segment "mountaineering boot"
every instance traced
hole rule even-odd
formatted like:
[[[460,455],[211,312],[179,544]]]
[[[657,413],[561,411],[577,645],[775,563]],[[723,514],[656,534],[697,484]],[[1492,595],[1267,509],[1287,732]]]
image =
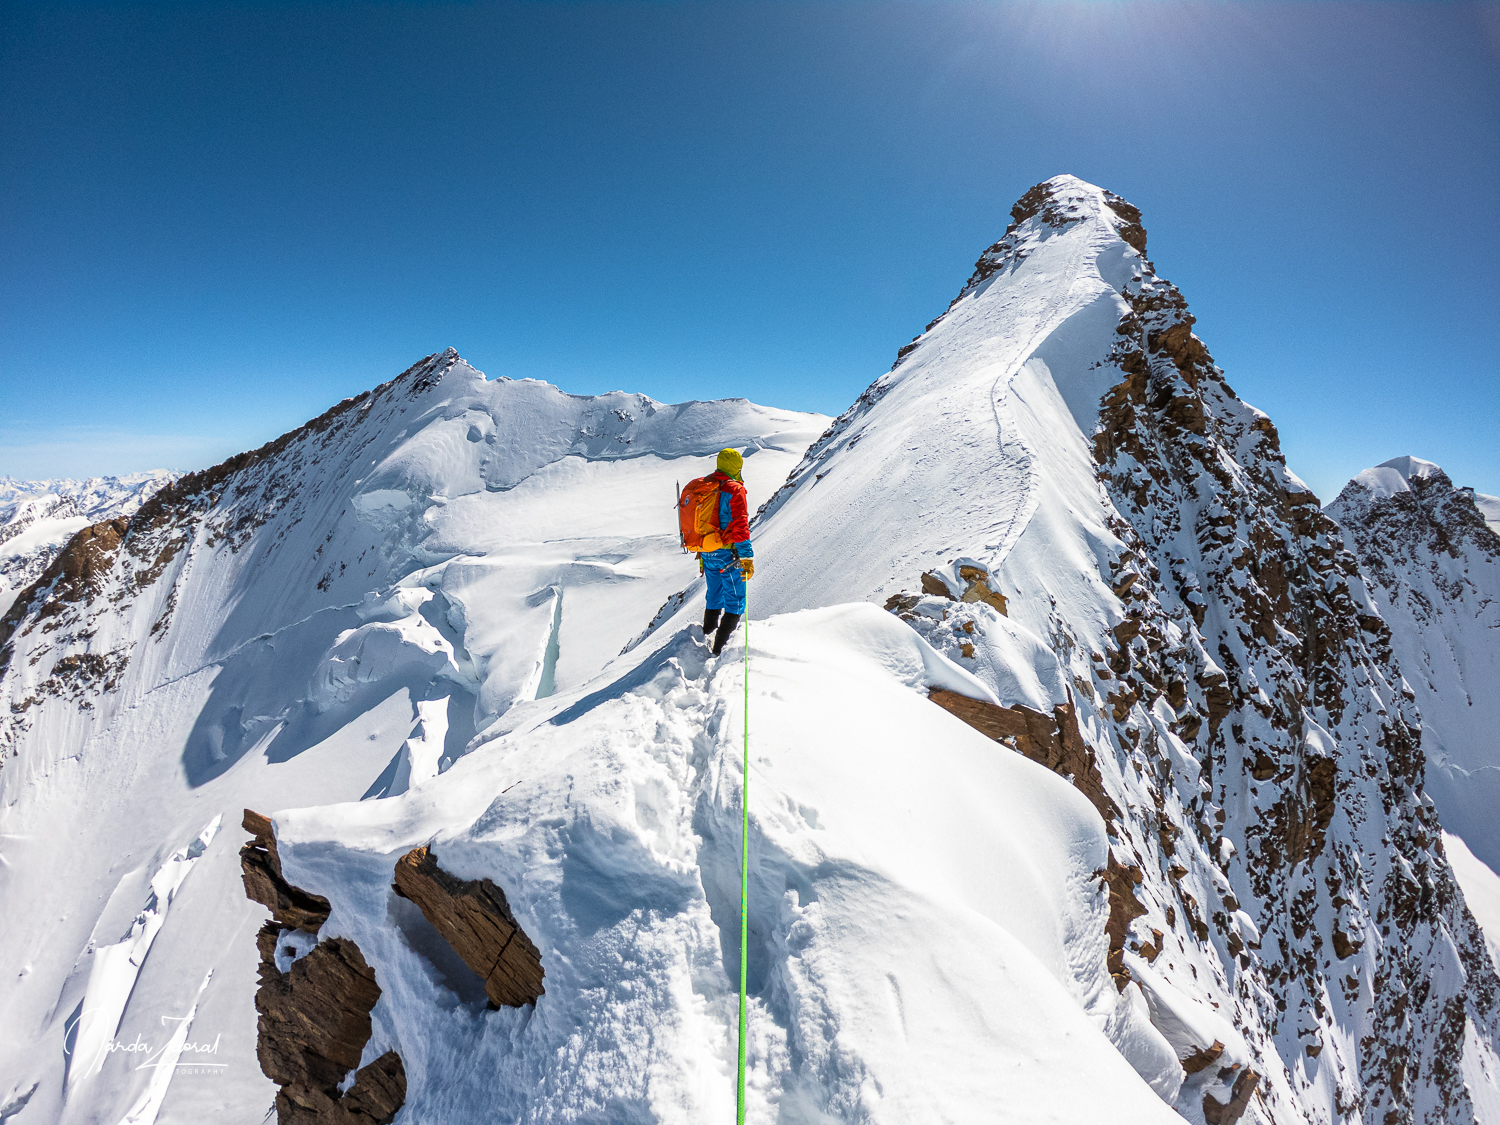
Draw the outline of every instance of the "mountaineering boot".
[[[713,655],[719,655],[741,618],[740,614],[724,612],[718,624],[718,628],[711,647]]]
[[[704,614],[703,625],[704,640],[711,643],[714,632],[718,625],[721,611],[717,609],[706,609]]]

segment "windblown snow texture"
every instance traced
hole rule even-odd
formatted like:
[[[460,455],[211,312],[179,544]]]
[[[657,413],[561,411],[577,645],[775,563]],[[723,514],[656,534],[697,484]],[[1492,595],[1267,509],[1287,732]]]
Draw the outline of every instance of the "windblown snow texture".
[[[1438,465],[1412,457],[1400,457],[1358,474],[1326,510],[1338,522],[1369,583],[1371,595],[1392,632],[1392,646],[1422,716],[1422,748],[1428,760],[1427,788],[1436,801],[1445,829],[1462,837],[1474,854],[1494,870],[1500,870],[1500,733],[1500,533],[1489,519],[1500,514],[1500,501],[1455,486]]]
[[[1137,209],[1091,184],[1061,176],[1031,189],[955,301],[816,442],[805,419],[732,402],[663,408],[631,395],[576,400],[540,383],[487,383],[449,352],[268,447],[172,486],[129,521],[82,532],[5,620],[3,809],[7,914],[0,964],[12,1023],[1,1046],[16,1121],[120,1120],[151,1093],[146,1079],[113,1057],[85,1083],[67,1087],[67,1016],[89,1006],[89,958],[131,929],[148,878],[220,813],[272,810],[285,877],[332,904],[318,937],[288,935],[287,960],[332,937],[355,943],[381,986],[361,1064],[399,1052],[408,1084],[398,1121],[707,1122],[732,1120],[743,678],[749,674],[752,752],[751,1119],[760,1122],[1496,1122],[1500,982],[1447,862],[1425,780],[1417,710],[1400,685],[1390,631],[1333,524],[1284,464],[1270,420],[1235,397],[1196,336],[1182,296],[1151,267]],[[204,848],[141,968],[116,1039],[170,1011],[234,1036],[244,1072],[211,1087],[175,1078],[151,1112],[157,1120],[261,1120],[272,1092],[251,1063],[254,930],[265,914],[243,902],[227,828]],[[672,542],[666,483],[700,474],[719,444],[746,446],[759,569],[750,587],[750,653],[708,658],[695,634],[702,587]],[[546,991],[534,1005],[496,1010],[390,885],[397,858],[424,843],[456,880],[492,879],[541,955]],[[996,743],[927,698],[935,690],[1027,726],[1028,738]],[[89,822],[60,840],[58,822],[87,806]]]

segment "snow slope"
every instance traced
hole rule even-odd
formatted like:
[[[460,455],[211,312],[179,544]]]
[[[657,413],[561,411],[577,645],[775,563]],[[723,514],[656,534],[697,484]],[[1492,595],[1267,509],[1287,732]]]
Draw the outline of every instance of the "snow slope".
[[[5,613],[22,590],[34,583],[70,537],[87,525],[134,513],[149,496],[181,474],[158,470],[119,477],[29,481],[0,476],[0,616]]]
[[[287,878],[333,904],[317,938],[355,941],[382,987],[363,1063],[396,1050],[408,1076],[401,1121],[728,1121],[731,1116],[745,652],[708,659],[696,637],[701,587],[672,546],[666,482],[701,472],[718,444],[748,445],[758,570],[750,590],[752,1121],[1496,1122],[1500,983],[1439,842],[1411,700],[1403,695],[1386,627],[1333,523],[1283,462],[1270,419],[1237,399],[1195,335],[1182,296],[1153,270],[1135,207],[1071,176],[1030,190],[957,299],[832,426],[735,402],[664,408],[630,395],[576,400],[540,383],[487,383],[450,352],[262,449],[179,483],[117,535],[75,538],[56,573],[6,618],[1,787],[7,901],[27,905],[0,933],[9,1027],[2,1045],[15,1121],[88,1120],[259,1120],[271,1096],[249,1058],[254,929],[265,913],[240,897],[230,822],[192,857],[215,817],[243,804],[272,814]],[[450,874],[499,883],[542,960],[546,991],[534,1005],[493,1011],[390,885],[396,857],[427,843]],[[238,1056],[212,1083],[183,1072],[160,1090],[120,1057],[68,1085],[68,1019],[126,991],[112,972],[92,978],[93,950],[141,940],[165,908],[113,1042],[188,1010]],[[992,742],[923,696],[935,689],[986,702],[1029,733]],[[151,880],[194,861],[164,908]],[[57,825],[87,806],[92,817],[59,845]]]
[[[1174,1115],[1114,1050],[1102,1028],[1126,1018],[1104,967],[1104,897],[1094,873],[1106,860],[1103,828],[1089,804],[1061,778],[984,738],[922,697],[931,684],[983,691],[897,620],[870,605],[846,605],[754,623],[750,647],[752,732],[751,1119],[761,1121],[1174,1121]],[[409,1074],[408,1120],[721,1122],[732,1120],[744,653],[712,659],[691,635],[676,632],[615,669],[590,691],[525,705],[515,727],[432,782],[395,800],[288,812],[277,819],[287,876],[337,904],[322,934],[354,937],[385,986],[367,1059],[397,1044]],[[392,864],[403,851],[430,841],[448,871],[497,879],[544,956],[547,992],[534,1011],[460,1007],[400,929],[390,926]]]
[[[0,627],[7,701],[0,780],[0,892],[9,906],[0,922],[6,1020],[0,1031],[0,1107],[35,1091],[15,1121],[119,1121],[150,1090],[155,1069],[119,1046],[99,1062],[95,1042],[164,1046],[171,1021],[196,1010],[188,1043],[218,1043],[215,1069],[169,1068],[158,1121],[261,1120],[274,1092],[255,1062],[255,932],[263,911],[243,897],[237,855],[241,810],[390,796],[447,768],[480,726],[518,700],[565,690],[597,674],[693,566],[675,545],[674,482],[709,470],[718,448],[731,444],[747,451],[745,480],[767,495],[827,420],[734,400],[666,406],[629,393],[581,398],[536,381],[486,380],[449,351],[256,452],[179,481],[136,513],[123,540],[107,522],[81,535]],[[213,822],[222,824],[163,895],[156,877]]]
[[[1457,879],[1463,888],[1466,901],[1485,933],[1488,948],[1493,961],[1500,967],[1500,879],[1491,868],[1477,859],[1461,838],[1445,833],[1444,842]]]
[[[1490,529],[1500,536],[1500,497],[1477,493],[1472,493],[1474,502]]]
[[[1493,530],[1480,497],[1470,489],[1456,488],[1438,465],[1413,457],[1400,457],[1359,473],[1326,509],[1343,530],[1345,542],[1357,558],[1382,616],[1392,629],[1392,646],[1421,713],[1423,747],[1429,762],[1427,784],[1447,831],[1462,837],[1475,856],[1500,871],[1500,828],[1494,816],[1500,805],[1500,620],[1500,535]]]

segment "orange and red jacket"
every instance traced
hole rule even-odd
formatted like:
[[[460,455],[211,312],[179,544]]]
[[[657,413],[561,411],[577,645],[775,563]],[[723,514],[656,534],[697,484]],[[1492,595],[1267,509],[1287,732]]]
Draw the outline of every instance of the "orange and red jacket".
[[[732,544],[734,553],[743,558],[753,558],[748,526],[748,499],[745,485],[722,472],[717,470],[708,477],[719,485],[720,495],[719,526],[721,538]]]

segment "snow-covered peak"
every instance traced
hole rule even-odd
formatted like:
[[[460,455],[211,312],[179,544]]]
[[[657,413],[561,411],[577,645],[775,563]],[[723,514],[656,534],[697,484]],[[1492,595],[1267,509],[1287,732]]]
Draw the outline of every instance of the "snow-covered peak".
[[[1023,225],[1035,218],[1041,223],[1056,228],[1064,227],[1074,222],[1091,220],[1107,224],[1127,242],[1139,241],[1138,250],[1144,252],[1145,232],[1139,228],[1140,211],[1114,193],[1069,174],[1054,177],[1032,188],[1012,209],[1012,217],[1018,225]]]
[[[1443,470],[1435,463],[1411,456],[1402,456],[1384,462],[1379,465],[1362,471],[1353,478],[1351,483],[1369,493],[1372,498],[1382,498],[1410,490],[1412,480],[1424,481],[1443,474]]]
[[[1390,630],[1400,670],[1417,701],[1422,721],[1422,748],[1428,762],[1426,789],[1436,802],[1445,830],[1462,837],[1473,854],[1500,869],[1500,831],[1495,830],[1493,811],[1500,802],[1500,755],[1493,732],[1500,727],[1500,701],[1493,689],[1500,672],[1500,501],[1454,485],[1439,465],[1414,457],[1399,457],[1359,473],[1326,509],[1341,527],[1345,543],[1357,559],[1367,588]]]
[[[1399,473],[1403,478],[1409,481],[1415,478],[1424,479],[1443,472],[1440,466],[1433,462],[1408,455],[1389,460],[1380,464],[1377,468],[1392,469]]]
[[[1500,532],[1500,499],[1476,493],[1470,488],[1456,486],[1442,468],[1434,462],[1408,455],[1394,458],[1356,474],[1325,510],[1342,525],[1371,527],[1385,522],[1406,550],[1416,538],[1424,538],[1436,530],[1440,549],[1451,554],[1467,545],[1485,555],[1493,555],[1500,546],[1486,531]]]
[[[1003,237],[986,249],[976,262],[974,273],[953,303],[957,304],[1006,266],[1017,266],[1050,239],[1083,224],[1103,246],[1118,240],[1143,258],[1147,236],[1138,209],[1113,193],[1070,175],[1059,175],[1032,187],[1011,209],[1012,220]],[[1133,267],[1123,272],[1113,270],[1106,278],[1119,289],[1137,274]]]

